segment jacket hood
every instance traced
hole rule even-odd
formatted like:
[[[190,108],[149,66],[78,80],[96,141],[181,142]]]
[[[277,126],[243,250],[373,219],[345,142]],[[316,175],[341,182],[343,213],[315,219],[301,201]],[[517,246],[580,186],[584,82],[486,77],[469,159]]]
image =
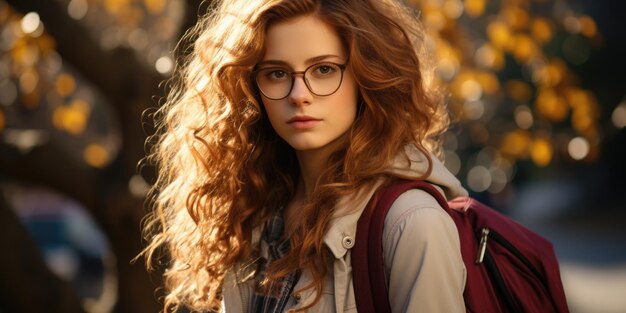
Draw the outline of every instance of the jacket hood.
[[[460,182],[443,164],[437,157],[431,154],[430,157],[432,164],[431,171],[428,176],[424,178],[424,174],[428,171],[428,159],[425,154],[413,145],[406,145],[404,153],[399,154],[390,165],[388,172],[395,176],[407,179],[423,179],[441,188],[444,192],[448,200],[461,196],[468,196],[467,190],[463,188]]]

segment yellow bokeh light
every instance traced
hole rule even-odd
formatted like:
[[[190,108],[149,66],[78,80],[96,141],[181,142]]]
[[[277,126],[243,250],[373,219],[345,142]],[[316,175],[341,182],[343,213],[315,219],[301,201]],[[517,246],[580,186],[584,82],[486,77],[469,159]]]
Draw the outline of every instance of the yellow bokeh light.
[[[571,88],[566,91],[567,99],[573,111],[571,119],[572,127],[580,133],[590,138],[594,138],[598,136],[596,126],[600,114],[597,100],[591,92],[576,88]]]
[[[76,82],[72,75],[66,74],[62,74],[56,79],[55,86],[56,91],[60,96],[64,97],[68,96],[73,93],[76,87]]]
[[[17,64],[30,67],[34,65],[38,61],[40,57],[40,52],[35,45],[31,45],[26,39],[22,38],[22,39],[16,41],[11,51],[11,55],[13,59]]]
[[[514,112],[514,118],[517,125],[522,129],[528,129],[532,127],[534,123],[534,118],[531,111],[527,106],[523,105],[517,107]]]
[[[495,48],[492,44],[486,43],[476,50],[474,57],[477,64],[482,67],[490,69],[499,70],[503,68],[504,64],[504,55],[502,51]]]
[[[461,83],[461,96],[467,101],[475,101],[479,100],[482,96],[483,92],[483,89],[480,83],[473,79],[468,79]]]
[[[68,106],[59,106],[53,111],[52,120],[54,126],[58,129],[66,131],[71,134],[76,135],[81,134],[85,129],[88,121],[90,109],[88,103],[82,100],[76,100]]]
[[[437,40],[437,48],[436,55],[438,62],[438,67],[444,67],[444,71],[447,66],[447,69],[450,75],[447,79],[451,79],[455,75],[459,69],[460,65],[460,61],[462,58],[462,52],[457,49],[453,47],[448,43],[442,40]]]
[[[165,0],[144,0],[144,4],[150,13],[155,14],[161,13],[164,10],[166,2]]]
[[[500,147],[501,153],[507,156],[517,158],[527,158],[531,142],[529,132],[521,130],[516,130],[505,135],[501,142]]]
[[[50,36],[46,35],[42,35],[42,36],[38,38],[36,42],[37,46],[41,53],[41,54],[45,56],[52,52],[54,52],[56,48],[56,42],[54,38]]]
[[[581,28],[581,33],[587,37],[591,38],[597,35],[597,26],[595,22],[591,17],[587,16],[581,16],[579,20]]]
[[[586,138],[587,138],[592,142],[596,142],[596,143],[600,141],[600,133],[597,127],[595,125],[583,131],[579,133]]]
[[[599,112],[597,111],[599,110],[597,100],[591,92],[587,91],[577,88],[568,88],[565,93],[567,98],[568,102],[573,109],[578,110],[585,110],[589,115],[597,116]]]
[[[454,78],[450,84],[450,89],[454,97],[458,100],[467,100],[467,96],[480,96],[482,93],[482,89],[479,84],[475,80],[475,73],[472,71],[466,69],[459,72]],[[466,82],[473,81],[475,84]],[[480,92],[480,94],[477,93]]]
[[[65,130],[72,134],[77,135],[83,132],[86,126],[87,122],[87,116],[81,111],[73,108],[69,108],[65,113],[64,118],[64,126]]]
[[[572,115],[571,121],[573,128],[582,133],[584,133],[588,129],[592,128],[594,126],[594,122],[595,118],[594,117],[589,110],[583,109],[575,109]]]
[[[71,108],[85,114],[89,114],[90,110],[90,107],[88,103],[84,100],[80,99],[75,99],[70,105]]]
[[[563,61],[559,59],[554,59],[548,64],[544,66],[538,68],[534,74],[534,80],[540,85],[546,87],[553,87],[559,85],[567,74],[567,67]]]
[[[588,100],[585,93],[582,89],[573,87],[572,88],[568,88],[565,92],[568,102],[572,108],[575,108],[581,106],[585,106],[589,104],[585,103],[589,101]]]
[[[446,17],[442,11],[438,9],[432,9],[423,11],[424,15],[424,21],[430,30],[435,31],[440,31],[445,27],[446,23]]]
[[[498,91],[500,87],[500,85],[499,81],[497,77],[494,73],[490,72],[479,72],[476,76],[477,81],[479,82],[482,87],[482,88],[486,94],[491,95]]]
[[[19,79],[19,85],[22,93],[31,93],[34,91],[38,84],[39,80],[39,76],[38,72],[34,69],[29,69],[22,74]]]
[[[455,19],[459,18],[462,14],[464,9],[463,4],[460,0],[446,0],[443,5],[443,10],[446,16],[451,19]]]
[[[615,127],[619,128],[620,129],[626,127],[626,101],[622,101],[613,111],[611,115],[611,119]]]
[[[567,150],[570,156],[571,157],[576,160],[581,160],[585,158],[589,154],[590,148],[589,142],[585,138],[581,137],[576,137],[569,141],[567,148]]]
[[[536,44],[532,38],[526,35],[516,35],[513,39],[509,41],[509,45],[508,50],[512,51],[513,54],[517,61],[522,64],[527,63],[537,57],[540,53],[539,49]]]
[[[144,17],[144,10],[139,7],[132,5],[134,6],[125,6],[119,11],[118,16],[122,23],[129,27],[138,27],[141,22],[143,21]]]
[[[547,166],[551,162],[553,155],[553,149],[548,139],[542,138],[537,138],[532,142],[531,149],[531,158],[536,165],[542,167]]]
[[[532,89],[527,83],[520,80],[510,80],[505,83],[505,89],[509,97],[513,99],[521,102],[525,102],[529,101],[532,95]]]
[[[442,79],[446,81],[448,81],[453,78],[456,74],[459,68],[459,64],[457,60],[453,58],[440,58],[437,63],[438,63],[437,68],[437,72]]]
[[[554,85],[556,85],[560,83],[567,74],[567,67],[564,62],[558,59],[555,59],[546,67],[548,78],[552,83]]]
[[[55,108],[52,113],[52,123],[55,128],[60,130],[64,129],[64,123],[63,121],[65,112],[64,111],[66,110],[64,106],[60,106],[56,108]]]
[[[88,0],[71,0],[67,8],[68,13],[72,18],[76,20],[80,20],[84,18],[86,15],[89,9],[89,5],[91,5],[86,1]]]
[[[36,32],[36,30],[40,27],[41,23],[40,17],[38,13],[34,12],[30,12],[26,14],[25,14],[21,21],[21,28],[23,32],[28,34]]]
[[[569,108],[566,103],[564,99],[552,89],[545,88],[538,91],[537,96],[535,103],[536,108],[538,113],[545,118],[554,122],[558,122],[563,121],[569,112]]]
[[[487,35],[491,42],[496,48],[501,49],[507,47],[511,39],[511,33],[507,25],[499,21],[492,21],[487,27]]]
[[[538,18],[532,21],[531,28],[531,33],[533,38],[539,42],[546,43],[550,41],[553,37],[553,30],[551,25],[548,20],[542,18]]]
[[[117,13],[125,7],[126,7],[130,4],[130,0],[104,0],[104,6],[107,11],[111,13]]]
[[[456,48],[450,45],[450,43],[445,41],[441,39],[437,39],[439,40],[436,40],[437,49],[436,54],[438,58],[453,58],[457,60],[461,58],[462,57],[462,53]]]
[[[89,144],[85,149],[83,153],[83,157],[87,164],[94,167],[98,168],[102,168],[106,166],[110,161],[110,157],[109,153],[106,148],[99,144]]]
[[[511,26],[511,28],[516,29],[523,29],[527,27],[529,19],[528,13],[524,10],[518,7],[510,7],[505,9],[504,9],[502,13],[507,24]]]
[[[489,44],[485,44],[475,51],[475,62],[480,66],[491,68],[495,60],[495,49]]]
[[[465,11],[469,16],[476,17],[480,16],[484,14],[486,4],[486,0],[464,0],[464,3]]]

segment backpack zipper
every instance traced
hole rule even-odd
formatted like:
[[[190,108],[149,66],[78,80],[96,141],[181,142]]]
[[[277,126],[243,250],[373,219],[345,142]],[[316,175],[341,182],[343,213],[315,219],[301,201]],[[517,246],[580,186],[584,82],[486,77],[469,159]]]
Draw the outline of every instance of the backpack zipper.
[[[487,245],[490,235],[496,242],[500,244],[508,250],[515,250],[510,252],[520,258],[524,264],[528,265],[524,259],[516,249],[500,236],[495,232],[484,226],[481,231],[481,237],[477,256],[475,261],[478,265],[484,262],[485,267],[488,271],[490,278],[503,302],[508,312],[520,313],[521,311],[518,307],[502,277],[491,255],[487,253]],[[505,245],[501,243],[505,241]]]
[[[540,273],[522,253],[513,245],[500,234],[486,227],[483,227],[481,233],[481,237],[478,251],[476,259],[476,263],[479,264],[483,262],[485,255],[487,246],[488,238],[490,237],[498,243],[498,244],[506,249],[514,255],[532,271],[537,277],[541,277]]]
[[[480,240],[478,252],[475,261],[475,263],[479,264],[483,262],[484,259],[487,246],[488,236],[490,232],[489,228],[483,227],[481,233],[481,238]]]
[[[528,267],[533,273],[538,278],[542,276],[540,273],[524,255],[513,245],[501,235],[495,231],[491,231],[487,234],[489,234],[493,240],[494,240],[500,245],[512,253]]]
[[[505,298],[511,299],[507,289],[498,270],[496,265],[491,257],[487,252],[487,247],[488,239],[490,238],[510,252],[526,266],[537,278],[541,283],[545,290],[550,290],[544,280],[539,278],[542,276],[538,270],[532,264],[518,249],[500,234],[484,226],[481,231],[481,237],[478,251],[476,259],[477,264],[483,263],[483,261],[489,261],[487,265],[491,270],[495,276],[494,278],[503,290]],[[510,311],[518,312],[513,302],[507,303]],[[487,258],[490,260],[485,260]]]

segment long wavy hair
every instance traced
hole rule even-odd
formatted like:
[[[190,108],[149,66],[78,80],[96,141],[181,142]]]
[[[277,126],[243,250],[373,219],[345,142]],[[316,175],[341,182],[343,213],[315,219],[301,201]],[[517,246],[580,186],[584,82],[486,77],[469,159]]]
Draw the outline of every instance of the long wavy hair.
[[[178,61],[167,97],[155,116],[156,133],[150,139],[155,143],[146,159],[158,168],[158,178],[151,191],[152,210],[143,227],[149,243],[144,252],[149,269],[162,251],[167,257],[165,310],[184,306],[194,310],[213,309],[220,307],[221,290],[225,273],[237,263],[253,256],[252,230],[262,226],[269,216],[293,197],[300,170],[293,149],[274,132],[264,111],[260,97],[249,74],[264,55],[264,44],[267,27],[273,23],[311,14],[331,25],[341,39],[349,57],[349,68],[358,86],[360,112],[348,133],[347,144],[329,158],[326,170],[321,174],[309,199],[301,209],[291,237],[291,251],[284,257],[271,264],[267,274],[269,279],[276,279],[296,270],[309,270],[314,282],[305,288],[314,288],[319,302],[329,259],[332,255],[323,243],[337,200],[381,179],[391,179],[386,170],[390,163],[410,143],[425,153],[440,154],[439,138],[449,123],[442,97],[433,84],[433,68],[427,57],[424,33],[413,11],[394,0],[222,0],[213,5],[183,40],[193,40],[193,50]]]

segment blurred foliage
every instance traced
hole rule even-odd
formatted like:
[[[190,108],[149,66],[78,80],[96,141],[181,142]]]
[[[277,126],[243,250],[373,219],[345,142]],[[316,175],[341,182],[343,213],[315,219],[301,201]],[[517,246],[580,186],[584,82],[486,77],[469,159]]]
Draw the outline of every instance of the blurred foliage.
[[[598,157],[603,134],[598,126],[601,110],[594,94],[582,87],[571,67],[585,63],[593,50],[601,46],[602,39],[592,18],[571,9],[565,0],[409,0],[409,4],[417,8],[424,23],[432,36],[428,43],[438,64],[437,79],[450,88],[449,107],[459,125],[445,137],[446,164],[455,173],[467,179],[467,184],[473,191],[499,193],[512,181],[518,162],[530,162],[537,167],[545,167],[564,162],[594,162]],[[20,16],[0,0],[0,24],[2,28],[0,50],[0,131],[33,128],[62,133],[73,138],[85,138],[76,153],[85,163],[95,167],[104,167],[116,155],[115,122],[105,121],[93,112],[104,101],[80,76],[65,65],[55,50],[55,40],[46,34],[44,26],[35,12]],[[184,5],[181,0],[57,0],[67,5],[68,14],[86,25],[105,50],[122,46],[131,47],[159,72],[166,75],[173,69],[169,52],[174,44]],[[622,107],[620,123],[625,119]]]
[[[430,44],[436,58],[439,82],[449,86],[450,96],[449,103],[450,109],[460,126],[458,131],[449,135],[446,141],[446,157],[452,170],[467,179],[467,184],[472,190],[498,193],[511,181],[520,162],[530,162],[537,168],[570,162],[594,162],[598,158],[602,137],[599,124],[601,110],[594,94],[580,86],[580,80],[571,68],[587,62],[593,50],[602,46],[602,39],[592,17],[574,11],[566,1],[556,0],[412,0],[408,2],[417,8],[433,39]],[[456,160],[464,160],[463,166]]]
[[[5,1],[0,1],[0,132],[4,129],[16,139],[11,142],[25,152],[29,151],[33,146],[46,144],[51,140],[65,149],[78,160],[82,160],[85,164],[99,168],[106,167],[118,152],[120,139],[116,130],[117,124],[107,108],[106,101],[90,83],[65,63],[56,51],[55,40],[45,32],[45,26],[35,11],[23,15],[16,13]],[[69,16],[85,25],[104,50],[111,50],[121,47],[129,47],[138,53],[147,64],[153,64],[156,71],[166,75],[171,71],[173,63],[169,58],[169,53],[174,43],[184,8],[183,1],[159,0],[71,0],[59,1],[65,5]],[[43,130],[48,135],[42,137],[40,132],[24,133],[28,129]]]

